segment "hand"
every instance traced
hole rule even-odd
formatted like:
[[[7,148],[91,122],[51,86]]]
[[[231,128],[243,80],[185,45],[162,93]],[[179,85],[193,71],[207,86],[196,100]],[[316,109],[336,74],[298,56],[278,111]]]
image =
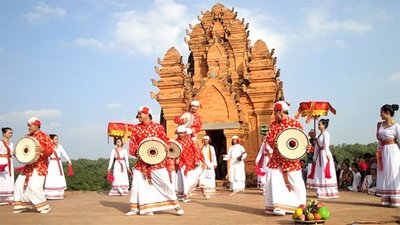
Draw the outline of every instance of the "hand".
[[[238,159],[236,160],[241,161],[242,159],[242,157],[240,156],[236,158]]]
[[[333,158],[329,155],[327,155],[327,160],[331,160]]]
[[[36,146],[35,151],[37,152],[41,152],[39,153],[43,152],[43,147],[39,145],[40,146]]]
[[[312,145],[310,144],[308,144],[306,148],[306,149],[308,152],[312,149]]]
[[[287,183],[286,182],[286,187],[290,193],[291,192],[294,191],[294,188],[292,184],[289,183],[291,182]]]

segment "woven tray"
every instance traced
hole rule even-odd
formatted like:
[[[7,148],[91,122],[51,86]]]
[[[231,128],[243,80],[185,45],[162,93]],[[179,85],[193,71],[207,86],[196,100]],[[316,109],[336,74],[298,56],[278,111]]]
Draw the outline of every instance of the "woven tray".
[[[325,220],[319,220],[307,221],[297,220],[298,219],[294,220],[294,224],[313,224],[317,225],[321,224],[325,224]]]

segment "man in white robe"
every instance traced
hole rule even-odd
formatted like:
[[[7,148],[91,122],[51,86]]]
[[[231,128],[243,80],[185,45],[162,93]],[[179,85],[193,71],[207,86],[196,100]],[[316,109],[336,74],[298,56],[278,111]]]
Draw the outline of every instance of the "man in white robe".
[[[245,182],[246,178],[245,173],[245,165],[244,160],[247,156],[247,154],[243,146],[239,144],[239,140],[238,136],[234,135],[233,137],[232,135],[232,145],[228,150],[226,157],[224,157],[224,160],[229,160],[229,172],[230,190],[234,192],[230,195],[233,195],[245,189]]]

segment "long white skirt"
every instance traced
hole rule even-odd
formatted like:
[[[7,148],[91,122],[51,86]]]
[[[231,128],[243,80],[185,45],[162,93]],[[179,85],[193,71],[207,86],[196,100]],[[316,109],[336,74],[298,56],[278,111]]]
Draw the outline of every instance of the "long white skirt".
[[[201,174],[200,179],[199,186],[204,189],[204,191],[205,193],[210,192],[215,192],[216,183],[215,182],[215,171],[213,167],[211,169],[207,169]]]
[[[241,163],[236,163],[231,165],[229,170],[230,190],[235,192],[238,191],[243,191],[245,188],[245,169],[244,162],[239,162]]]
[[[180,208],[174,188],[172,184],[169,179],[168,172],[164,167],[160,169],[152,170],[151,174],[152,180],[152,184],[149,183],[145,176],[141,171],[137,170],[133,170],[132,185],[131,190],[130,207],[131,211],[141,214],[158,211],[170,209],[175,209]]]
[[[58,161],[56,160],[50,160],[48,167],[48,173],[45,180],[45,184],[44,188],[45,194],[47,199],[63,199],[64,197],[64,192],[67,188],[66,183],[66,181],[62,165],[61,163],[61,175],[58,165]]]
[[[265,205],[265,213],[272,213],[276,210],[284,211],[287,213],[293,213],[298,206],[306,203],[306,190],[304,182],[302,176],[301,170],[296,171],[292,172],[288,172],[288,178],[294,189],[293,191],[289,192],[284,181],[282,172],[280,168],[276,169],[268,168],[266,176]]]
[[[203,170],[200,165],[198,166],[192,170],[188,172],[187,176],[184,175],[184,171],[186,166],[183,166],[182,168],[178,170],[177,175],[178,196],[179,197],[190,197],[190,193],[194,190],[199,182],[201,174],[202,174]]]
[[[122,160],[122,166],[123,170],[121,172],[121,167],[120,163],[116,160],[114,163],[113,170],[114,181],[112,184],[112,188],[109,193],[110,196],[119,196],[119,195],[123,196],[128,195],[129,191],[129,181],[128,174],[126,166],[125,161]]]
[[[390,145],[385,145],[382,151],[382,160],[383,168],[381,171],[378,167],[377,172],[377,179],[376,194],[381,196],[381,205],[387,205],[399,207],[400,205],[400,150],[397,144],[392,144]]]
[[[326,178],[325,175],[325,168],[328,162],[325,149],[324,151],[320,151],[321,163],[320,165],[320,159],[317,159],[315,167],[315,174],[314,179],[308,179],[307,182],[307,186],[308,186],[314,189],[317,189],[316,194],[317,198],[335,198],[339,197],[337,182],[336,174],[334,166],[334,162],[331,158],[329,167],[331,178]]]
[[[0,203],[6,203],[8,204],[13,202],[14,200],[14,173],[13,164],[11,160],[11,177],[9,173],[9,169],[8,164],[5,168],[5,171],[1,172],[0,173]],[[5,162],[4,164],[7,164],[7,160],[5,157]],[[3,164],[3,161],[0,163],[1,164]]]
[[[20,210],[27,209],[35,207],[39,212],[46,209],[50,209],[50,207],[45,196],[43,188],[44,183],[45,179],[45,176],[39,176],[35,168],[32,174],[33,175],[29,178],[29,182],[25,191],[23,188],[25,180],[25,176],[20,174],[17,179],[15,184],[14,193],[14,199],[15,201],[14,210]]]

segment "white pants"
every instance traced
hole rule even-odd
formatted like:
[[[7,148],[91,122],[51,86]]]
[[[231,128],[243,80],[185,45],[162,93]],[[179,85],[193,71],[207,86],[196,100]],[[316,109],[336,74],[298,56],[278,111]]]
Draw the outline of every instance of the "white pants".
[[[152,170],[151,175],[151,180],[152,184],[150,184],[145,176],[141,171],[137,170],[133,171],[131,192],[130,205],[131,211],[141,214],[158,211],[170,209],[176,209],[180,207],[177,198],[174,187],[173,186],[169,179],[168,171],[164,168]]]
[[[44,176],[39,176],[35,168],[32,175],[29,179],[28,185],[24,191],[25,175],[19,175],[17,179],[15,184],[14,195],[15,204],[14,206],[14,210],[20,210],[35,207],[39,212],[46,209],[50,209],[50,207],[45,196],[45,193],[43,189],[45,178]]]
[[[200,177],[203,171],[203,170],[200,165],[188,172],[186,176],[184,175],[184,171],[186,166],[184,166],[178,171],[177,176],[178,196],[181,197],[190,197],[190,193],[195,189],[197,184],[198,184]]]
[[[289,192],[284,181],[283,176],[281,169],[276,169],[268,168],[266,176],[267,176],[265,194],[265,213],[272,213],[276,210],[280,210],[289,213],[293,213],[298,206],[306,203],[306,190],[304,182],[302,176],[301,170],[290,172],[288,172],[288,178],[294,189],[293,191]]]

